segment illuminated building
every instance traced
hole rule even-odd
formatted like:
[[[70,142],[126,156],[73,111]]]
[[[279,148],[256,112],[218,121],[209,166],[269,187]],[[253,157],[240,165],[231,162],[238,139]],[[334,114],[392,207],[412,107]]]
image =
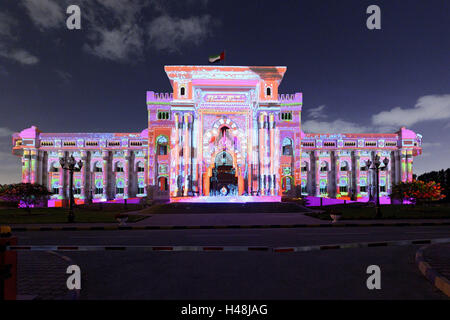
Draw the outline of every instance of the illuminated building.
[[[302,93],[279,94],[278,89],[287,67],[199,66],[166,66],[165,70],[173,89],[172,93],[157,94],[151,91],[147,92],[148,128],[139,133],[43,133],[34,126],[13,135],[13,153],[22,157],[22,182],[42,183],[54,192],[54,200],[67,198],[67,177],[60,173],[59,160],[61,156],[71,154],[85,163],[81,171],[74,175],[74,192],[79,201],[90,198],[106,200],[141,197],[150,192],[154,199],[205,196],[233,196],[277,197],[295,188],[305,195],[330,197],[346,199],[367,197],[374,184],[373,172],[365,170],[365,161],[379,155],[390,159],[388,167],[380,172],[380,195],[388,195],[393,183],[413,180],[413,157],[421,153],[421,135],[402,127],[397,133],[375,134],[351,134],[304,133],[301,129]]]

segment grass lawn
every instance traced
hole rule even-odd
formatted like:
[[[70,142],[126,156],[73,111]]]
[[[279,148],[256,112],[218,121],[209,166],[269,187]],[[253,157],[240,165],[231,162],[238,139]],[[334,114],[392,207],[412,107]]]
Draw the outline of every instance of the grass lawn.
[[[35,224],[58,223],[63,223],[67,222],[68,212],[68,208],[32,208],[30,215],[25,209],[17,208],[5,208],[0,210],[0,224],[19,224],[21,223],[28,224],[37,223]],[[125,210],[122,204],[105,204],[102,206],[95,204],[93,205],[82,205],[74,208],[75,222],[101,222],[106,223],[117,222],[114,217],[115,214],[122,212],[139,210],[143,207],[139,206],[128,205],[127,211]],[[135,222],[143,219],[147,216],[137,215],[130,215],[127,222]]]
[[[382,205],[381,207],[382,219],[427,219],[450,218],[450,203],[442,203],[440,204],[435,204],[428,206],[396,205]],[[319,207],[309,207],[312,209],[327,211],[324,213],[317,214],[313,213],[308,213],[306,214],[324,220],[331,220],[328,211],[333,210],[342,212],[341,220],[366,219],[375,219],[375,208],[361,205],[362,204],[341,204],[343,205],[338,205]]]

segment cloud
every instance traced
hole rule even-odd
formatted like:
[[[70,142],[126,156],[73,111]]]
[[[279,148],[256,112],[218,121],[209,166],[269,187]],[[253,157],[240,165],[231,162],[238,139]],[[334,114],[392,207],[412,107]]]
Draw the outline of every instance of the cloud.
[[[172,2],[157,0],[78,0],[74,2],[79,5],[82,10],[82,26],[86,33],[86,40],[82,47],[83,51],[102,59],[126,63],[132,63],[143,60],[145,56],[144,49],[152,46],[158,50],[166,50],[170,52],[180,51],[181,46],[190,43],[197,44],[204,40],[211,32],[211,25],[215,24],[209,15],[200,15],[188,18],[180,18],[171,16],[169,11],[187,11],[179,8],[195,7],[196,11],[205,8],[209,0],[190,0],[186,2],[176,1]],[[57,28],[65,28],[66,13],[65,8],[73,2],[69,0],[20,0],[23,6],[34,25],[42,31]],[[26,64],[36,63],[31,54],[27,58],[23,51],[14,53],[6,53],[2,55]],[[146,22],[142,14],[144,9],[156,15],[155,19]],[[10,33],[10,28],[0,25],[0,32]]]
[[[372,124],[377,125],[411,126],[417,123],[425,121],[450,119],[450,94],[446,94],[442,95],[429,95],[420,97],[417,102],[414,108],[404,109],[400,107],[396,107],[388,111],[383,111],[372,116]]]
[[[10,59],[25,65],[31,65],[35,64],[39,62],[39,58],[38,58],[27,51],[23,49],[18,49],[14,48],[12,49],[2,48],[0,45],[0,56]]]
[[[25,7],[29,16],[34,24],[42,31],[46,29],[57,27],[65,28],[65,12],[61,6],[56,1],[52,0],[23,0],[23,4]]]
[[[321,105],[315,108],[309,109],[308,108],[307,113],[308,117],[314,119],[322,118],[326,118],[328,114],[324,113],[325,105]]]
[[[54,71],[62,81],[62,84],[67,84],[71,82],[72,76],[70,73],[59,69],[55,69]]]
[[[198,44],[210,35],[213,25],[212,20],[210,15],[196,16],[184,19],[171,17],[168,15],[164,15],[155,19],[149,24],[148,33],[150,43],[158,50],[166,50],[170,52],[179,51],[180,46],[189,43]]]
[[[423,142],[422,144],[422,148],[434,148],[441,147],[441,143],[439,142]]]
[[[313,133],[361,133],[370,132],[374,130],[372,127],[361,125],[357,123],[352,122],[340,119],[336,119],[331,121],[308,120],[302,123],[302,127],[304,132]]]
[[[119,0],[97,0],[96,2],[90,1],[86,2],[86,19],[90,25],[89,27],[88,40],[83,46],[84,51],[100,58],[113,61],[122,62],[135,62],[141,60],[144,56],[145,39],[144,38],[144,27],[140,25],[140,17],[142,9],[148,5],[150,1],[138,0],[125,1]]]
[[[143,49],[144,45],[143,40],[143,34],[141,29],[135,25],[125,24],[117,28],[111,30],[104,28],[96,28],[94,33],[90,34],[91,44],[84,44],[84,50],[87,52],[104,59],[125,62],[130,62],[136,59],[140,59],[143,55]]]
[[[8,38],[12,39],[15,38],[14,33],[14,29],[17,25],[17,20],[8,14],[0,12],[0,37]]]
[[[302,125],[305,132],[354,133],[358,133],[371,132],[375,133],[382,132],[396,132],[400,127],[404,126],[409,127],[424,121],[441,120],[450,119],[450,94],[442,95],[430,95],[419,97],[414,108],[406,109],[398,107],[372,115],[370,126],[337,118],[333,121],[317,120],[320,118],[327,118],[327,115],[323,113],[325,104],[307,111],[306,115],[313,119],[304,121]],[[439,146],[439,143],[424,143],[424,147],[430,148]],[[443,127],[450,127],[449,122]]]
[[[9,128],[4,127],[0,127],[0,137],[9,137],[13,134],[13,130],[12,132]]]
[[[26,50],[17,46],[18,37],[14,34],[14,30],[18,23],[16,19],[9,15],[5,13],[0,12],[0,57],[6,58],[25,65],[30,65],[35,64],[40,61],[37,57],[30,53]],[[4,69],[1,69],[1,74],[6,75]]]

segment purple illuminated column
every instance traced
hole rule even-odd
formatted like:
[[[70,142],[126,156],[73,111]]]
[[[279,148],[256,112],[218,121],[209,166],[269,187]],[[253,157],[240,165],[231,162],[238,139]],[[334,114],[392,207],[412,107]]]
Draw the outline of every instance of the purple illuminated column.
[[[30,152],[30,183],[36,183],[38,182],[37,177],[37,163],[38,159],[37,150],[33,149]]]
[[[340,193],[339,180],[340,182],[340,156],[339,151],[334,151],[334,156],[335,164],[334,168],[335,172],[335,178],[333,182],[334,183],[335,197],[336,197],[341,194]]]
[[[405,149],[400,149],[400,153],[401,169],[401,180],[402,182],[406,182],[407,180],[407,153]]]
[[[107,190],[109,186],[108,168],[109,152],[107,151],[102,151],[102,180],[103,190],[103,194],[102,198],[105,200],[107,200],[108,194]]]
[[[269,115],[265,115],[264,120],[264,140],[265,144],[264,163],[264,182],[266,195],[269,195],[270,190],[269,187],[269,173],[270,175],[269,169],[270,163],[269,165],[270,157],[270,148],[269,123]]]
[[[187,196],[189,191],[190,179],[189,180],[190,170],[190,153],[191,147],[190,142],[191,138],[190,129],[190,114],[186,113],[184,116],[184,155],[183,153],[184,159],[184,196]]]
[[[23,150],[22,163],[22,182],[25,183],[29,183],[30,181],[30,169],[29,171],[30,165],[30,151],[26,149]]]
[[[269,116],[269,120],[270,140],[270,164],[269,162],[270,170],[270,188],[271,186],[270,192],[272,196],[275,194],[275,190],[274,167],[275,163],[274,154],[275,149],[274,132],[274,115],[272,112]]]
[[[123,194],[124,199],[127,199],[129,197],[129,193],[130,175],[129,176],[130,169],[129,171],[130,163],[130,151],[126,150],[124,152],[124,157],[125,161],[124,166],[124,196]]]
[[[84,150],[80,151],[81,158],[83,165],[81,172],[81,193],[80,197],[81,199],[85,199],[89,198],[89,183],[88,185],[89,177],[89,173],[88,156],[87,158],[88,151]]]
[[[409,182],[413,180],[413,151],[412,149],[408,149],[406,154],[407,168],[406,166],[407,172],[407,181]]]
[[[64,199],[68,198],[66,196],[66,170],[64,170],[61,166],[59,169],[59,197],[60,199]],[[59,158],[65,157],[65,152],[63,151],[59,151],[58,154],[58,158],[57,160],[59,164]]]
[[[355,188],[354,193],[355,191],[355,197],[357,197],[360,193],[360,157],[361,151],[357,150],[359,151],[355,151],[354,155],[355,157],[355,167],[353,170],[353,171],[355,175],[354,180],[355,178]]]
[[[258,144],[259,152],[259,189],[260,195],[264,195],[264,154],[265,156],[264,148],[265,144],[264,143],[264,114],[260,114],[259,119],[259,146]]]
[[[316,188],[315,193],[318,198],[321,195],[320,190],[320,151],[316,150],[314,152],[315,170],[315,182]]]

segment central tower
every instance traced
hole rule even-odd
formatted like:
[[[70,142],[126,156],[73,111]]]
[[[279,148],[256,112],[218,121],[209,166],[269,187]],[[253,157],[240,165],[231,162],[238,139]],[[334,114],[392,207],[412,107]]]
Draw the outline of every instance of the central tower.
[[[149,115],[149,159],[148,163],[149,185],[156,186],[156,193],[162,197],[200,196],[219,195],[251,195],[260,196],[279,195],[285,190],[296,184],[295,180],[300,178],[300,151],[296,158],[293,151],[295,142],[300,145],[300,126],[301,94],[286,97],[278,95],[278,89],[287,67],[198,66],[166,66],[165,69],[173,90],[172,94],[159,95],[148,91],[147,100]],[[288,138],[291,144],[291,154],[283,154],[282,140]],[[286,105],[290,108],[289,112],[282,112]]]

